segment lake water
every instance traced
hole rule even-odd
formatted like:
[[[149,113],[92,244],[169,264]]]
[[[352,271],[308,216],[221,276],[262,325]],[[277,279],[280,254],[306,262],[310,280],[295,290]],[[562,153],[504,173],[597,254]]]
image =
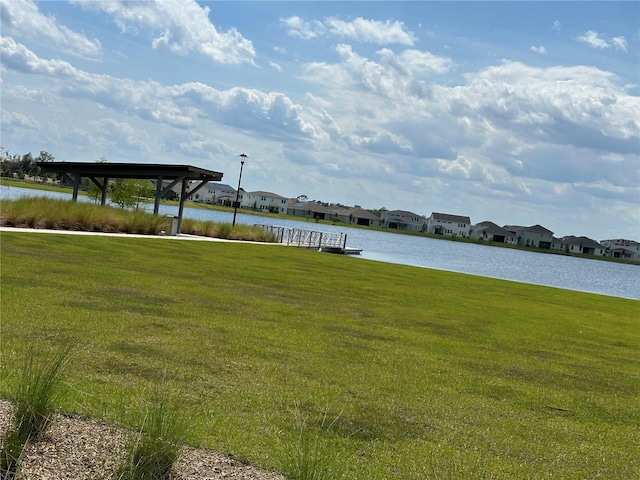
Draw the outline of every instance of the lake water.
[[[534,284],[640,300],[640,266],[526,251],[392,233],[299,221],[256,216],[237,213],[236,223],[253,224],[265,224],[347,234],[347,246],[364,249],[362,254],[354,258],[445,270]],[[184,218],[231,223],[233,213],[185,207]],[[0,198],[7,199],[28,195],[40,195],[69,199],[72,195],[40,190],[0,186]],[[174,206],[160,205],[160,213],[164,215],[177,215],[178,208]]]

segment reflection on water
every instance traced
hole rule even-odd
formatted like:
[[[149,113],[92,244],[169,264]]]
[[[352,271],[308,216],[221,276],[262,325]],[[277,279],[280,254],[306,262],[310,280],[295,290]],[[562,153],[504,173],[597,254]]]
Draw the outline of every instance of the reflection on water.
[[[547,254],[406,235],[300,221],[259,217],[238,213],[236,222],[252,225],[258,223],[301,228],[318,231],[347,233],[347,246],[363,249],[362,255],[352,257],[358,258],[459,272],[477,275],[634,299],[640,299],[640,271],[638,266],[589,259]],[[233,213],[185,207],[184,218],[231,223]],[[15,198],[25,195],[43,195],[58,198],[70,198],[70,194],[3,186],[0,189],[0,198]],[[160,213],[164,215],[177,215],[178,206],[160,205]]]

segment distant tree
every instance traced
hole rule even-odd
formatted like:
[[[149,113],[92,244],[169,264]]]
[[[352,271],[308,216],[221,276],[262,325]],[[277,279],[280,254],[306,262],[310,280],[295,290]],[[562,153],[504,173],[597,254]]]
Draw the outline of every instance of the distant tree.
[[[36,157],[36,161],[45,162],[51,162],[55,160],[55,158],[53,155],[46,151],[40,151],[40,153],[38,157]]]
[[[154,186],[150,181],[138,179],[116,179],[111,186],[111,201],[122,208],[128,208],[132,207],[138,210],[143,202],[153,196],[154,192]]]
[[[113,203],[122,208],[128,208],[136,206],[138,201],[137,196],[138,188],[134,179],[116,179],[111,186],[110,190],[111,192],[110,198]]]
[[[307,196],[303,194],[304,195],[299,195],[296,199],[297,201],[303,203],[301,202],[306,202],[308,201],[308,197]]]

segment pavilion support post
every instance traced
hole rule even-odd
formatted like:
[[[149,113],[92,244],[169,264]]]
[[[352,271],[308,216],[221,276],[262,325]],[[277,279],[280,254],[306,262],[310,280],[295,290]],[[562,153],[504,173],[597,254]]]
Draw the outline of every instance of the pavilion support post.
[[[163,177],[158,175],[157,179],[155,195],[154,208],[154,214],[158,216],[159,210],[160,201],[162,194],[162,185]]]
[[[107,194],[108,186],[108,177],[104,177],[103,180],[101,191],[101,205],[105,207]]]
[[[72,201],[77,202],[78,193],[80,180],[80,175],[78,174],[74,174]]]
[[[188,180],[183,177],[182,182],[180,198],[179,205],[178,220],[178,224],[177,233],[180,234],[182,225],[182,220],[184,207],[184,203],[187,192],[187,184]]]

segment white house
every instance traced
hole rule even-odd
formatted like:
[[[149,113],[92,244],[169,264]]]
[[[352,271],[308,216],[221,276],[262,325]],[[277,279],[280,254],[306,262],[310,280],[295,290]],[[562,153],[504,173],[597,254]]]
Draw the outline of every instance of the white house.
[[[264,212],[279,213],[285,214],[287,210],[287,205],[288,199],[279,195],[270,192],[260,191],[256,191],[252,192],[245,192],[240,203],[242,208],[246,208]]]
[[[494,223],[489,221],[484,221],[472,226],[471,229],[470,236],[473,238],[500,243],[513,244],[517,244],[517,236]]]
[[[528,227],[513,225],[505,225],[503,228],[517,236],[517,244],[523,246],[538,248],[550,249],[553,239],[553,232],[539,225],[536,225]]]
[[[388,228],[393,228],[401,230],[423,231],[424,227],[424,217],[409,211],[397,210],[389,210],[381,212],[381,218],[382,226]]]
[[[600,243],[606,250],[607,255],[616,258],[621,258],[633,260],[640,260],[640,243],[636,241],[624,239],[611,239],[607,240],[602,240]]]
[[[204,203],[217,205],[232,206],[236,198],[236,190],[232,187],[228,185],[215,182],[209,182],[197,192],[195,196],[190,196],[188,200]]]
[[[469,216],[462,216],[447,214],[433,212],[426,222],[426,229],[427,233],[443,235],[450,235],[466,237],[470,236],[471,223]]]
[[[560,238],[553,238],[551,246],[551,249],[564,251],[570,253],[577,253],[604,256],[606,253],[606,248],[596,241],[584,236],[577,237],[575,236],[567,236]]]

